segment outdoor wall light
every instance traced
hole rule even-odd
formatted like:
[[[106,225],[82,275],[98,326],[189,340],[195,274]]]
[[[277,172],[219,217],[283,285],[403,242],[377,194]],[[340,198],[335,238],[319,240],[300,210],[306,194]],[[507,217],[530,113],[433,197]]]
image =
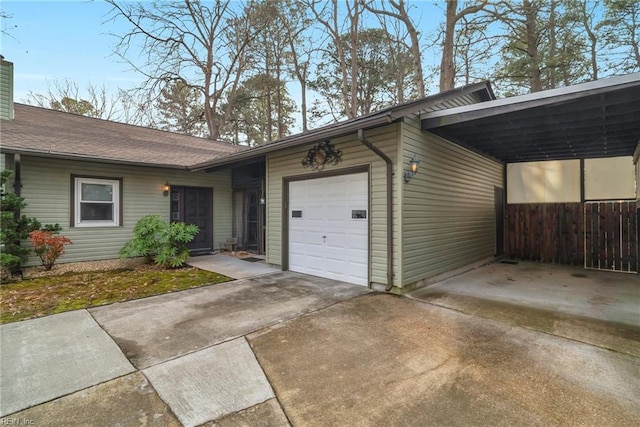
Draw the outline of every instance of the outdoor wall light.
[[[166,182],[163,186],[163,195],[164,197],[168,197],[170,189],[170,186],[168,182]]]
[[[420,161],[416,159],[414,155],[409,162],[410,170],[405,172],[404,177],[405,182],[408,183],[417,173],[418,169],[418,165]]]

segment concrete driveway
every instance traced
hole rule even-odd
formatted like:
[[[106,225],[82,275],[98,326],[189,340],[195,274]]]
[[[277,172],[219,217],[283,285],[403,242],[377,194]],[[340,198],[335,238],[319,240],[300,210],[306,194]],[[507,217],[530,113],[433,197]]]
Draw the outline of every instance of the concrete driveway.
[[[640,425],[640,357],[629,352],[613,350],[532,327],[446,307],[439,301],[431,302],[370,292],[363,287],[286,272],[126,303],[1,326],[2,348],[2,411],[7,415],[6,396],[20,395],[19,388],[36,382],[42,389],[55,388],[59,382],[73,383],[76,391],[66,388],[22,403],[22,409],[1,420],[27,420],[37,426],[74,424],[95,425],[267,425],[271,426],[390,425]],[[69,332],[80,318],[84,323],[77,334],[54,349],[56,364],[46,354],[47,345],[55,346],[55,339],[39,343],[63,323]],[[109,352],[105,359],[89,360],[78,374],[73,367],[92,346],[97,339]],[[5,358],[12,358],[15,374],[6,381]],[[92,369],[104,376],[79,382]],[[22,365],[41,368],[22,371]]]
[[[575,267],[527,262],[519,262],[515,264],[493,263],[410,293],[408,297],[471,314],[583,342],[640,357],[640,280],[637,275],[590,270]]]

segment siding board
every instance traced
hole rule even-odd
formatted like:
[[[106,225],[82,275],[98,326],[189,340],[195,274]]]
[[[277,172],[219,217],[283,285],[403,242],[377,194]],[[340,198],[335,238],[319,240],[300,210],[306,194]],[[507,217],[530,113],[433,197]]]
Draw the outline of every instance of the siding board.
[[[504,187],[502,173],[503,165],[465,149],[430,133],[421,131],[418,116],[408,116],[402,126],[402,164],[405,168],[414,154],[420,161],[418,174],[408,183],[403,185],[402,194],[403,205],[402,220],[402,235],[403,285],[406,286],[427,278],[494,255],[496,246],[494,187]]]
[[[141,217],[150,214],[160,214],[165,220],[169,220],[170,208],[170,197],[162,197],[162,185],[168,181],[171,185],[209,187],[213,187],[214,248],[232,235],[232,196],[230,171],[226,170],[210,173],[199,172],[195,173],[179,170],[74,161],[27,156],[22,156],[22,193],[28,205],[23,211],[25,215],[35,217],[44,224],[51,223],[59,223],[63,228],[62,233],[75,243],[67,247],[66,254],[57,262],[74,262],[117,258],[119,251],[130,238],[134,226]],[[122,227],[70,228],[70,178],[72,174],[123,178],[123,200],[124,218]],[[39,265],[38,259],[31,257],[26,265]]]

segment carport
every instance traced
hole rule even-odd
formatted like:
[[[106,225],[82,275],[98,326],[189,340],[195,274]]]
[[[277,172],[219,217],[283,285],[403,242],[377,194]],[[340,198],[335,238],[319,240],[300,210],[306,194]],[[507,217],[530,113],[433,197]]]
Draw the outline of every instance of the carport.
[[[506,191],[497,195],[497,228],[504,231],[502,242],[498,242],[498,253],[516,259],[578,265],[593,269],[632,272],[638,272],[638,215],[635,187],[638,168],[640,129],[640,72],[547,91],[428,113],[422,117],[421,127],[471,150],[503,162]],[[544,197],[522,198],[515,186],[515,175],[528,186],[539,178]],[[607,176],[619,173],[618,163],[625,166],[624,189],[619,190],[606,187]],[[576,187],[568,191],[552,188],[552,183],[560,187]]]

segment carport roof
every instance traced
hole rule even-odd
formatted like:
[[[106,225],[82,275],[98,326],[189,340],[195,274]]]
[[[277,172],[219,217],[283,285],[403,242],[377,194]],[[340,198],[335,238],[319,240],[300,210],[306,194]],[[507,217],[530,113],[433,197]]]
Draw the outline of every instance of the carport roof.
[[[421,128],[472,150],[508,163],[517,162],[623,156],[632,156],[640,138],[640,72],[629,75],[614,77],[567,87],[422,114]]]

